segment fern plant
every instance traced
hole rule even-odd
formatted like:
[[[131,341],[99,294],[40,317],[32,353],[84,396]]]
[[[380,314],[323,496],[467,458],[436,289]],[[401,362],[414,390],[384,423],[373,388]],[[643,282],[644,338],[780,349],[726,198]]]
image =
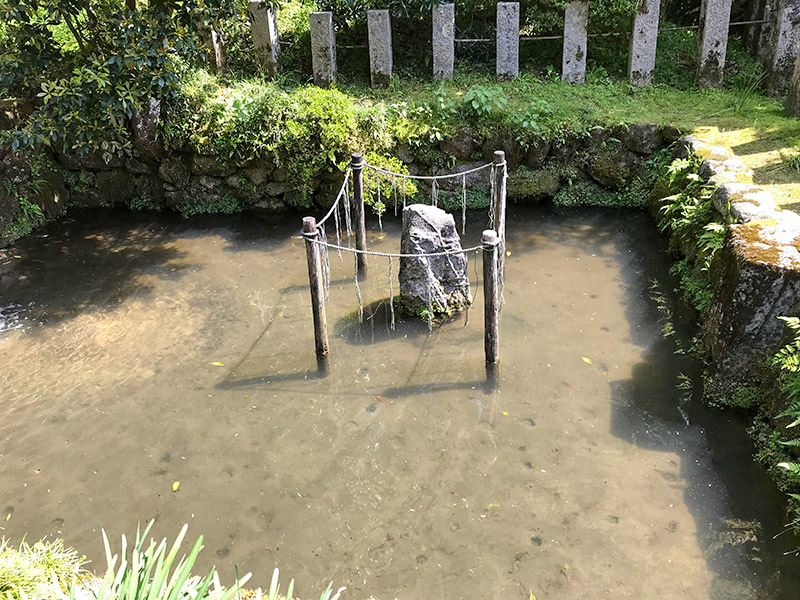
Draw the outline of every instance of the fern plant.
[[[703,181],[699,174],[700,161],[697,157],[691,156],[685,159],[676,159],[667,165],[666,157],[657,157],[653,162],[653,169],[658,171],[669,195],[661,199],[659,229],[669,234],[670,250],[690,255],[675,263],[670,272],[679,279],[684,296],[702,315],[712,304],[712,293],[710,269],[715,258],[723,245],[727,228],[714,209],[711,197],[714,188]]]
[[[790,429],[800,425],[800,317],[779,317],[793,333],[793,337],[791,341],[777,352],[772,360],[772,365],[780,369],[780,381],[781,389],[789,401],[788,405],[777,417],[790,419],[786,429]],[[800,487],[800,463],[792,461],[779,462],[777,466],[784,470],[790,482]],[[800,527],[800,494],[789,494],[795,504],[795,518],[792,523],[792,527]],[[781,445],[795,448],[800,447],[800,437],[788,440],[779,440]]]

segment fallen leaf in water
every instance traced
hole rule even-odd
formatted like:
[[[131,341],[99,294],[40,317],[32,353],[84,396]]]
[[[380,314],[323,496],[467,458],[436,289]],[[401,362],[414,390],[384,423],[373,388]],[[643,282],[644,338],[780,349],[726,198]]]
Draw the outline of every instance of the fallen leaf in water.
[[[5,519],[5,521],[9,521],[11,517],[11,513],[8,513]]]
[[[382,396],[378,395],[376,395],[375,398],[376,401],[381,401],[383,400]]]
[[[173,491],[177,491],[179,487],[180,483],[179,481],[175,481],[172,487]]]
[[[491,503],[487,505],[486,510],[488,511],[493,509],[494,508],[499,507],[499,505],[495,503]]]
[[[221,362],[212,362],[211,365],[214,366],[223,366],[223,363]]]
[[[589,364],[592,364],[592,360],[590,358],[583,356],[581,357],[583,361]]]
[[[503,416],[507,416],[509,413],[507,411],[503,411],[502,414]]]
[[[506,256],[511,256],[512,252],[511,254],[511,251],[506,251]]]

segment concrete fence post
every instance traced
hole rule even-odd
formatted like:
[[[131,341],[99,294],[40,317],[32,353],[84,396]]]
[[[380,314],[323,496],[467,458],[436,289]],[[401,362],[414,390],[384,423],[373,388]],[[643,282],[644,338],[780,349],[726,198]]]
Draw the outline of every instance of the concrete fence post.
[[[746,47],[754,54],[757,50],[757,41],[759,36],[760,28],[760,24],[752,24],[746,27],[746,32],[744,36],[744,42]],[[761,21],[764,10],[764,0],[750,0],[747,14],[748,14],[747,20],[752,21]]]
[[[701,89],[708,88],[721,88],[723,80],[732,0],[703,0],[701,10],[699,49],[700,53],[697,77],[698,85]]]
[[[760,25],[756,42],[755,56],[760,63],[767,68],[770,66],[773,52],[773,35],[775,28],[775,24],[777,4],[778,0],[764,0],[764,5],[760,17],[765,22]]]
[[[800,46],[800,0],[778,0],[776,8],[775,28],[772,35],[773,49],[769,71],[767,87],[769,95],[775,97],[786,94],[790,86],[794,70],[795,62]]]
[[[586,68],[588,8],[588,0],[573,0],[567,4],[565,15],[562,63],[562,79],[571,83],[584,83]]]
[[[309,13],[313,76],[315,85],[327,88],[334,84],[336,80],[337,67],[336,46],[333,24],[332,12],[313,12]]]
[[[455,4],[449,3],[434,6],[432,10],[432,37],[433,59],[433,76],[435,80],[452,79],[454,72],[454,61],[455,49],[454,45],[455,33]]]
[[[628,69],[628,77],[633,86],[644,86],[653,84],[653,75],[655,63],[661,0],[641,0],[638,11],[635,16],[629,54]]]
[[[393,65],[391,23],[389,10],[367,10],[367,18],[371,84],[373,88],[387,88],[391,82]]]
[[[515,79],[519,74],[519,37],[520,7],[519,2],[498,2],[496,8],[497,12],[496,21],[496,76],[499,81],[506,81]]]
[[[280,48],[277,25],[276,14],[267,1],[251,0],[248,7],[248,13],[251,24],[251,31],[254,45],[255,61],[257,68],[268,77],[274,77],[278,74],[280,66]]]
[[[785,104],[786,111],[789,116],[796,117],[800,117],[800,54],[795,62],[795,65]]]

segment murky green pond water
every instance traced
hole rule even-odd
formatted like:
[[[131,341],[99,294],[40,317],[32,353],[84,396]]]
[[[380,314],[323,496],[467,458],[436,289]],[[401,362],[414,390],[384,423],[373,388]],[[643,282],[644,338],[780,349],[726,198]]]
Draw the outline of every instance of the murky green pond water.
[[[424,323],[401,323],[390,331],[382,307],[360,327],[351,318],[358,306],[350,258],[331,257],[333,280],[327,314],[332,332],[329,375],[317,375],[303,242],[296,237],[301,220],[270,221],[248,216],[188,223],[171,217],[81,212],[12,248],[0,266],[0,504],[4,521],[0,533],[15,541],[57,535],[87,554],[96,571],[104,568],[100,528],[115,538],[154,517],[156,535],[173,537],[185,521],[192,536],[205,535],[201,566],[218,565],[224,581],[233,581],[234,563],[265,587],[276,565],[304,599],[317,596],[329,580],[348,589],[343,598],[528,598],[530,591],[539,599],[610,598],[800,598],[800,558],[782,556],[799,543],[788,535],[772,538],[783,529],[782,498],[751,459],[752,449],[738,415],[712,411],[677,386],[681,374],[698,380],[698,365],[675,350],[688,344],[692,327],[678,323],[675,336],[662,337],[665,310],[653,298],[657,289],[678,321],[685,313],[676,299],[661,238],[644,213],[513,209],[510,218],[502,331],[499,389],[485,386],[479,265],[471,257],[469,269],[476,300],[468,325],[463,317],[429,334]],[[366,306],[388,297],[387,263],[375,258],[361,290]],[[370,248],[397,252],[400,226],[390,219],[385,234],[371,230]],[[478,241],[482,224],[475,215],[464,245]]]

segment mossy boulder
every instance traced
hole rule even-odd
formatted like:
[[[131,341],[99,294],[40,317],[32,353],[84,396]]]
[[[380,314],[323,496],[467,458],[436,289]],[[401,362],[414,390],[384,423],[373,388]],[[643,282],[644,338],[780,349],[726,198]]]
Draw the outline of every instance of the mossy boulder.
[[[116,170],[98,172],[95,179],[96,193],[100,200],[99,204],[103,206],[113,206],[125,204],[134,196],[135,192],[134,178],[132,174],[123,169],[114,169]]]
[[[531,145],[526,153],[525,164],[532,169],[537,169],[543,166],[551,148],[551,144],[545,141],[541,141]]]
[[[631,124],[626,127],[619,129],[618,136],[624,145],[630,150],[639,154],[646,155],[652,155],[663,146],[663,139],[660,131],[656,123],[640,123],[636,124]]]
[[[0,179],[0,232],[17,217],[19,210],[19,204],[16,198],[15,198],[7,191],[6,187]]]
[[[508,197],[516,202],[529,203],[535,203],[545,199],[554,197],[561,187],[561,178],[559,174],[549,169],[531,169],[524,167],[520,167],[509,174],[507,191]]]
[[[454,137],[443,140],[440,144],[440,149],[444,152],[454,157],[459,160],[469,160],[477,148],[477,144],[468,129],[461,129]]]
[[[191,156],[190,166],[192,174],[219,177],[226,177],[232,175],[236,170],[236,165],[232,160],[217,156],[195,154]]]
[[[189,182],[191,176],[191,172],[188,166],[178,157],[175,157],[161,162],[159,169],[159,175],[163,180],[179,189],[185,188]]]
[[[512,136],[508,135],[495,134],[484,141],[481,148],[484,160],[489,161],[494,160],[494,152],[499,150],[504,151],[509,170],[515,169],[526,157],[520,145]]]
[[[587,171],[593,180],[602,186],[614,190],[620,190],[628,186],[635,178],[643,176],[643,162],[642,158],[630,150],[618,146],[616,147],[607,147],[600,150],[588,159]]]

